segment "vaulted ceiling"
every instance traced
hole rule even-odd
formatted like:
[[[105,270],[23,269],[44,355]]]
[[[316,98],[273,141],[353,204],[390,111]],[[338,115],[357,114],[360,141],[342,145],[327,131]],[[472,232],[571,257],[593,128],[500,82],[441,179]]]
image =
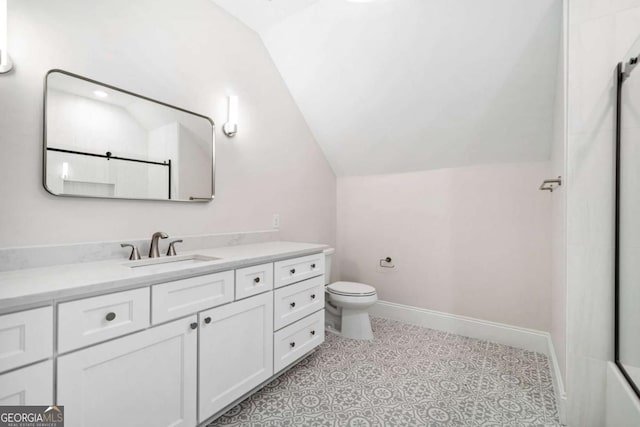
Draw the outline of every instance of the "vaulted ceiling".
[[[545,160],[549,159],[561,37],[562,0],[212,0],[260,34],[275,63],[337,175],[354,175],[392,173],[480,164]]]

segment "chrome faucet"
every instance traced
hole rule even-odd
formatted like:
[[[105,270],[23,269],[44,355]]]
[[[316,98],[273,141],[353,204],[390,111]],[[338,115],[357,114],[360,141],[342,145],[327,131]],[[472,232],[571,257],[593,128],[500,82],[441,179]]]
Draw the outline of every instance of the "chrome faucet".
[[[152,235],[150,248],[149,253],[149,258],[153,258],[160,257],[160,255],[158,243],[159,239],[165,239],[169,237],[166,233],[162,232],[157,232]]]

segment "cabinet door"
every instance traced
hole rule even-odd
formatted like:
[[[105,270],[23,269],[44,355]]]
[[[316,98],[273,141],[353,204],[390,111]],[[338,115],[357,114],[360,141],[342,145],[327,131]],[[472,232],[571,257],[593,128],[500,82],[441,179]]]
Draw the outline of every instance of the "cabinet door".
[[[199,360],[200,364],[199,383],[199,421],[203,422],[271,377],[273,370],[273,298],[270,292],[201,313],[199,317],[200,323]]]
[[[57,382],[58,392],[57,403],[65,406],[66,427],[104,427],[177,426],[192,427],[196,425],[197,334],[197,317],[193,316],[59,357]]]
[[[0,376],[0,405],[53,405],[53,362],[50,360],[1,375]]]

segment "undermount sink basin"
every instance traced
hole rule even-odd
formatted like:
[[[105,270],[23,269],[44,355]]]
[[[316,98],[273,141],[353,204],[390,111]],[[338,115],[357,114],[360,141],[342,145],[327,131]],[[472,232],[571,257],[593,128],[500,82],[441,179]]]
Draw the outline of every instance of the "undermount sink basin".
[[[123,265],[130,268],[152,273],[153,272],[163,272],[175,270],[188,267],[196,266],[200,264],[221,259],[220,258],[198,255],[187,255],[185,256],[179,256],[156,258],[134,261],[122,264]]]

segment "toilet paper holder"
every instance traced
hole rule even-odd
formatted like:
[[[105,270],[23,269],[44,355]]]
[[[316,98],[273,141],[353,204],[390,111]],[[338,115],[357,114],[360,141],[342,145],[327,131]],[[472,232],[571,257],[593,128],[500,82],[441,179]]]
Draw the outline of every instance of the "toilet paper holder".
[[[560,176],[559,175],[557,179],[548,179],[543,181],[539,188],[539,190],[552,192],[558,187],[562,185],[562,177]]]
[[[392,259],[391,257],[387,257],[383,259],[378,260],[380,261],[379,262],[380,267],[385,268],[395,268],[395,265],[392,264]]]

